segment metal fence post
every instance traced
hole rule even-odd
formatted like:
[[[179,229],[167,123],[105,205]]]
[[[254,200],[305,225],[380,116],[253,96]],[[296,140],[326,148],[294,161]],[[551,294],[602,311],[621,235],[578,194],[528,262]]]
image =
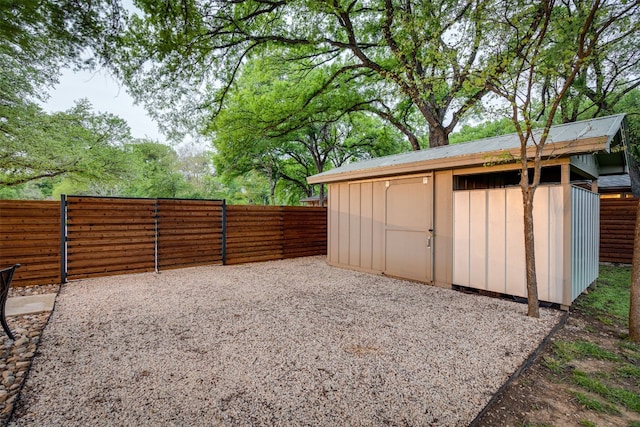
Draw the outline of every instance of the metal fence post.
[[[65,194],[61,194],[60,207],[60,272],[61,284],[66,283],[67,277],[67,208],[67,202]]]
[[[155,230],[154,247],[154,268],[156,273],[159,273],[159,214],[159,204],[156,198],[154,205],[154,226]]]
[[[226,240],[227,234],[226,219],[226,199],[223,199],[222,202],[222,225],[221,223],[222,229],[222,239],[221,246],[222,264],[225,265],[226,263]]]

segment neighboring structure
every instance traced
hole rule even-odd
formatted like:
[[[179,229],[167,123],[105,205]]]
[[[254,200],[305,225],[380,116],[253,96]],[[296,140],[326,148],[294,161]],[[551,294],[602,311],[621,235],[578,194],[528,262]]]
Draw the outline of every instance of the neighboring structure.
[[[633,196],[631,189],[631,180],[629,174],[621,174],[623,175],[599,176],[597,183],[599,192],[602,198],[632,198]]]
[[[446,287],[456,285],[522,297],[526,297],[522,195],[519,186],[519,140],[515,134],[369,160],[346,165],[308,178],[310,184],[329,183],[328,224],[328,262],[332,265],[404,278]],[[542,183],[536,193],[534,213],[539,299],[568,307],[598,276],[599,200],[595,183],[588,189],[582,188],[602,174],[619,174],[627,171],[626,140],[624,114],[552,127],[543,156]]]
[[[306,206],[319,207],[326,207],[327,205],[327,199],[326,195],[322,197],[322,201],[320,201],[320,197],[321,196],[317,195],[316,196],[312,196],[300,199],[300,203],[301,203]]]
[[[636,215],[638,202],[638,198],[633,197],[631,186],[631,179],[629,174],[602,176],[598,178],[598,190],[601,199],[600,212],[600,249],[599,258],[601,262],[631,264],[632,260],[634,243]]]

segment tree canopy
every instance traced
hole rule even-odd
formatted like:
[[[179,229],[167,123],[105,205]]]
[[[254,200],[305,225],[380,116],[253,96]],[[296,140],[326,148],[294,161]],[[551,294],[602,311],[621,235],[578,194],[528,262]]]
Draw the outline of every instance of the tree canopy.
[[[590,45],[590,52],[581,65],[565,97],[561,100],[560,115],[562,122],[566,122],[612,114],[616,111],[616,107],[627,94],[640,86],[640,51],[637,47],[640,40],[640,15],[637,2],[603,2],[595,14],[593,28],[584,37]],[[573,1],[562,5],[562,14],[577,19],[584,9],[580,8],[582,2]],[[547,101],[558,92],[551,79],[545,77],[542,99]]]
[[[351,160],[450,143],[462,140],[465,132],[452,132],[480,112],[496,87],[515,80],[541,27],[547,24],[549,35],[541,48],[545,58],[534,77],[535,95],[528,104],[530,126],[546,118],[567,68],[556,58],[564,52],[575,52],[580,38],[594,41],[560,102],[556,122],[610,113],[617,103],[638,86],[638,1],[595,0],[525,1],[436,0],[432,2],[389,0],[297,0],[287,1],[251,0],[135,1],[140,12],[128,17],[117,0],[101,0],[89,3],[68,0],[26,1],[0,4],[0,55],[7,61],[0,61],[0,130],[6,143],[5,164],[12,163],[12,185],[37,173],[18,178],[18,170],[28,170],[16,149],[30,157],[44,150],[24,151],[19,140],[55,115],[48,117],[29,102],[46,95],[46,86],[55,83],[61,64],[83,67],[105,64],[125,79],[134,95],[161,119],[165,129],[204,132],[214,145],[220,181],[211,186],[231,185],[251,170],[267,183],[271,201],[275,190],[294,198],[315,191],[306,184],[306,176]],[[581,34],[576,25],[592,7],[596,11],[589,32]],[[500,126],[488,125],[472,139],[515,128],[504,122]],[[204,194],[204,179],[198,178],[196,194]],[[170,169],[184,160],[179,155],[166,165]],[[59,175],[62,170],[53,168],[44,175]],[[48,166],[33,157],[31,166]],[[3,178],[8,183],[9,169],[5,168]],[[215,174],[209,165],[206,174]]]
[[[12,186],[43,178],[51,178],[63,175],[73,175],[80,177],[108,180],[125,173],[127,169],[123,163],[121,147],[130,138],[128,125],[121,119],[108,113],[94,113],[88,101],[80,101],[76,106],[65,112],[48,114],[32,103],[6,110],[0,122],[0,185]]]
[[[224,177],[233,178],[253,170],[262,174],[269,181],[271,200],[275,195],[276,187],[298,199],[302,196],[311,196],[314,190],[306,181],[306,177],[354,160],[394,153],[404,148],[399,134],[384,126],[378,117],[367,111],[359,110],[362,98],[349,90],[337,90],[330,97],[326,94],[317,95],[310,102],[306,95],[321,86],[329,70],[319,67],[310,70],[305,67],[281,61],[273,57],[257,57],[247,63],[227,94],[223,107],[219,113],[215,114],[208,128],[211,133],[216,151],[216,170]],[[319,192],[322,197],[322,187]]]
[[[428,129],[429,146],[444,145],[458,122],[488,91],[487,77],[506,70],[509,57],[517,53],[522,46],[495,37],[493,20],[508,12],[511,22],[519,22],[525,33],[536,20],[535,2],[516,8],[499,9],[500,2],[441,0],[432,2],[387,0],[367,1],[274,1],[270,0],[167,2],[140,0],[136,3],[144,14],[132,17],[124,44],[129,47],[118,57],[124,76],[140,99],[147,98],[147,104],[158,116],[169,115],[178,108],[191,114],[204,104],[221,107],[234,79],[238,76],[246,60],[255,54],[270,50],[284,61],[306,61],[311,68],[329,64],[331,71],[317,90],[307,95],[307,100],[345,85],[365,98],[368,108],[405,133],[415,150],[421,148],[422,127]],[[404,119],[412,114],[422,118],[419,128]]]
[[[56,83],[62,67],[91,67],[107,62],[116,43],[120,28],[122,9],[118,0],[100,0],[92,2],[69,0],[29,0],[13,1],[0,1],[0,185],[13,186],[33,180],[71,174],[78,176],[95,176],[99,174],[106,179],[123,172],[116,147],[129,137],[129,129],[125,122],[112,115],[95,113],[87,102],[81,101],[69,111],[51,114],[45,113],[35,102],[47,99],[48,89]]]

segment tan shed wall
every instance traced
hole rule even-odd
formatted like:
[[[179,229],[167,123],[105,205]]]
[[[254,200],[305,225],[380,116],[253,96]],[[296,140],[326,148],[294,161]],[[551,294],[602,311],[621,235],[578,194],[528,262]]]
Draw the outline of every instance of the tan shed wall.
[[[519,187],[503,189],[459,191],[454,192],[454,244],[453,283],[464,286],[517,296],[526,297],[526,272],[525,268],[522,195]],[[564,246],[564,224],[562,220],[564,207],[563,188],[559,186],[541,186],[536,191],[534,206],[534,224],[536,248],[536,259],[539,295],[540,300],[563,304],[564,262],[563,250]]]
[[[434,285],[442,287],[450,287],[453,282],[453,173],[450,169],[443,171],[434,172],[434,252],[433,279]]]
[[[380,273],[384,270],[384,181],[368,181],[364,182],[330,184],[329,189],[330,193],[328,211],[328,262],[333,265],[349,267],[369,272]]]

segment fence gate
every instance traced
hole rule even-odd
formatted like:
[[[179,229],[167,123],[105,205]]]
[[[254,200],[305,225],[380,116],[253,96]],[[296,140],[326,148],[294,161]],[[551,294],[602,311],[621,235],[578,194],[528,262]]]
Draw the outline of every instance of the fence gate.
[[[125,199],[69,196],[66,200],[66,276],[68,280],[117,274],[155,271],[156,234],[156,201],[151,199]]]
[[[224,253],[224,202],[204,200],[147,199],[106,198],[70,196],[62,199],[65,222],[66,266],[65,279],[70,280],[109,275],[143,272],[207,264],[223,263]]]

